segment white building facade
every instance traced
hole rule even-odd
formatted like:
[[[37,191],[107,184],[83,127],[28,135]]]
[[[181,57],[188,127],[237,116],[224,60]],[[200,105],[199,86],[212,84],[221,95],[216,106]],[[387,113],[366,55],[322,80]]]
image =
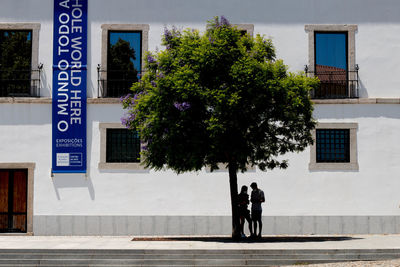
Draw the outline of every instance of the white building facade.
[[[4,93],[4,87],[11,86],[0,79],[0,136],[0,224],[3,232],[23,232],[38,235],[210,235],[231,233],[231,215],[228,172],[223,170],[211,173],[205,167],[202,171],[178,175],[169,170],[157,171],[143,169],[138,163],[108,162],[107,129],[122,129],[120,118],[125,114],[117,96],[105,94],[108,76],[105,72],[110,60],[110,32],[139,32],[140,48],[135,54],[143,63],[145,50],[165,49],[160,45],[164,27],[205,29],[206,21],[221,14],[250,34],[262,34],[272,39],[279,58],[294,72],[307,70],[311,76],[316,72],[321,58],[316,47],[321,45],[318,34],[343,34],[345,65],[341,88],[337,89],[340,78],[330,79],[320,73],[320,80],[326,79],[328,85],[322,93],[314,95],[314,116],[318,123],[314,136],[320,138],[314,145],[301,153],[284,155],[289,159],[289,169],[264,172],[254,169],[238,175],[238,186],[248,185],[254,180],[265,193],[266,201],[263,205],[263,234],[345,234],[400,233],[400,196],[397,191],[400,186],[400,144],[397,139],[400,128],[400,60],[400,18],[398,14],[400,3],[388,0],[378,1],[352,0],[323,1],[303,0],[267,1],[260,0],[248,1],[230,0],[208,1],[182,0],[120,0],[116,1],[88,0],[87,75],[87,173],[52,174],[53,19],[53,0],[2,0],[0,4],[0,32],[28,31],[31,44],[31,72],[28,93],[22,94]],[[333,141],[320,134],[341,134],[342,129],[347,150],[334,161],[325,155],[321,146]]]

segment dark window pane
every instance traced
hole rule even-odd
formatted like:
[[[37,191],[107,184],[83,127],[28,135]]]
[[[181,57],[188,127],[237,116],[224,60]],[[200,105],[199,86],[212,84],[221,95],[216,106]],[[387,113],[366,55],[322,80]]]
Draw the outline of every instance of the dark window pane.
[[[316,76],[320,79],[321,83],[320,88],[316,96],[318,98],[322,97],[331,98],[340,98],[347,97],[348,78],[347,75],[347,33],[317,33],[315,35],[315,70]]]
[[[31,72],[32,48],[32,35],[31,31],[24,31],[2,30],[0,33],[0,97],[15,96],[30,96]]]
[[[107,97],[117,97],[128,94],[130,92],[130,88],[133,83],[138,81],[141,70],[141,61],[142,57],[141,53],[142,39],[142,32],[132,32],[110,31],[109,34],[107,68]]]
[[[317,129],[316,140],[316,152],[317,162],[350,162],[350,129]]]
[[[140,162],[140,140],[138,132],[125,129],[107,129],[106,158],[106,162]]]

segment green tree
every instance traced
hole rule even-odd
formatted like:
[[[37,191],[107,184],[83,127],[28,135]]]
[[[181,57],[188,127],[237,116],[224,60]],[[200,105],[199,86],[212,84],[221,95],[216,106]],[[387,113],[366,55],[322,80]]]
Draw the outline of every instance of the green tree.
[[[312,115],[313,108],[309,96],[309,91],[318,86],[318,80],[299,74],[288,73],[287,68],[282,61],[275,59],[275,51],[271,41],[259,35],[254,38],[248,35],[242,35],[239,29],[231,26],[225,17],[208,22],[206,33],[201,34],[196,30],[186,30],[182,32],[175,29],[165,31],[163,40],[166,50],[147,55],[147,71],[141,81],[132,85],[133,95],[129,95],[122,99],[123,107],[127,110],[127,114],[122,120],[128,128],[139,130],[141,139],[147,144],[142,153],[146,167],[158,170],[164,167],[170,168],[178,173],[200,170],[203,166],[210,166],[213,171],[218,168],[218,163],[223,163],[228,167],[232,210],[232,236],[237,239],[240,235],[239,219],[237,208],[237,171],[245,171],[250,166],[257,166],[262,170],[287,167],[287,161],[277,158],[288,152],[301,152],[312,142],[311,131],[315,125]]]
[[[129,92],[130,87],[133,83],[138,81],[138,72],[135,68],[133,62],[136,58],[135,51],[131,46],[129,42],[119,38],[117,42],[109,47],[108,60],[107,72],[107,76],[108,86],[107,85],[108,96],[120,96]]]

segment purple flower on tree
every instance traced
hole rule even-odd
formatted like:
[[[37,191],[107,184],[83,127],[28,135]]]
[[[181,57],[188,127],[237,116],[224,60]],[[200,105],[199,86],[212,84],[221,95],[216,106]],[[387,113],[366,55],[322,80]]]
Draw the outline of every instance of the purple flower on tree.
[[[190,103],[186,102],[182,102],[182,103],[175,102],[174,105],[174,107],[180,111],[184,111],[190,108],[191,107]]]
[[[120,97],[119,101],[120,99],[120,102],[124,102],[129,98],[131,97],[131,94],[128,94],[125,96]]]
[[[120,121],[121,121],[122,124],[126,127],[128,127],[127,123],[127,119],[125,117],[121,117]]]
[[[230,22],[223,16],[221,16],[220,20],[221,26],[230,26]]]
[[[155,81],[151,81],[151,85],[154,87],[158,86],[157,85]]]
[[[164,37],[166,42],[169,42],[172,38],[173,37],[172,32],[165,27],[164,30]]]
[[[152,55],[148,54],[147,57],[148,64],[149,63],[155,63],[156,61],[154,57]]]
[[[132,122],[136,119],[136,115],[133,113],[126,113],[120,120],[123,125],[127,128],[129,128]]]

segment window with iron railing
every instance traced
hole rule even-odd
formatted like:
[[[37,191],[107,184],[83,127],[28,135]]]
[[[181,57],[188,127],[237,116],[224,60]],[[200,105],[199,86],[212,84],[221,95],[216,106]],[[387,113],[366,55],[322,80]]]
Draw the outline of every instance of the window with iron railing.
[[[126,129],[107,129],[106,150],[106,162],[118,162],[116,163],[127,162],[136,163],[140,162],[140,140],[139,135],[137,131],[133,131]]]
[[[320,86],[311,92],[312,99],[332,99],[355,98],[359,98],[359,85],[358,66],[356,63],[356,58],[355,35],[357,31],[357,25],[349,24],[310,24],[305,26],[305,30],[308,34],[308,47],[309,51],[308,60],[308,64],[305,68],[306,75],[310,77],[317,77],[320,81]]]
[[[316,129],[316,162],[350,162],[350,129]]]
[[[320,86],[315,90],[311,90],[311,98],[316,99],[331,99],[354,98],[359,98],[359,92],[358,65],[355,66],[354,70],[349,71],[340,69],[333,67],[317,65],[315,67],[315,71],[310,71],[308,66],[306,64],[305,72],[308,77],[317,77],[320,81]]]
[[[32,30],[0,30],[0,97],[36,97],[40,96],[40,75],[42,68],[41,64],[33,69],[32,66]]]
[[[0,69],[0,97],[40,97],[40,80],[42,65],[39,65],[37,69],[31,70],[20,70]]]
[[[99,97],[120,97],[130,93],[130,89],[133,83],[137,82],[139,80],[142,66],[142,31],[134,30],[107,30],[107,49],[106,64],[102,65],[98,65],[98,93]]]
[[[97,69],[98,73],[98,93],[99,97],[120,97],[126,95],[131,92],[130,89],[133,83],[138,81],[141,74],[142,73],[135,70],[107,70],[103,69],[99,64]]]

